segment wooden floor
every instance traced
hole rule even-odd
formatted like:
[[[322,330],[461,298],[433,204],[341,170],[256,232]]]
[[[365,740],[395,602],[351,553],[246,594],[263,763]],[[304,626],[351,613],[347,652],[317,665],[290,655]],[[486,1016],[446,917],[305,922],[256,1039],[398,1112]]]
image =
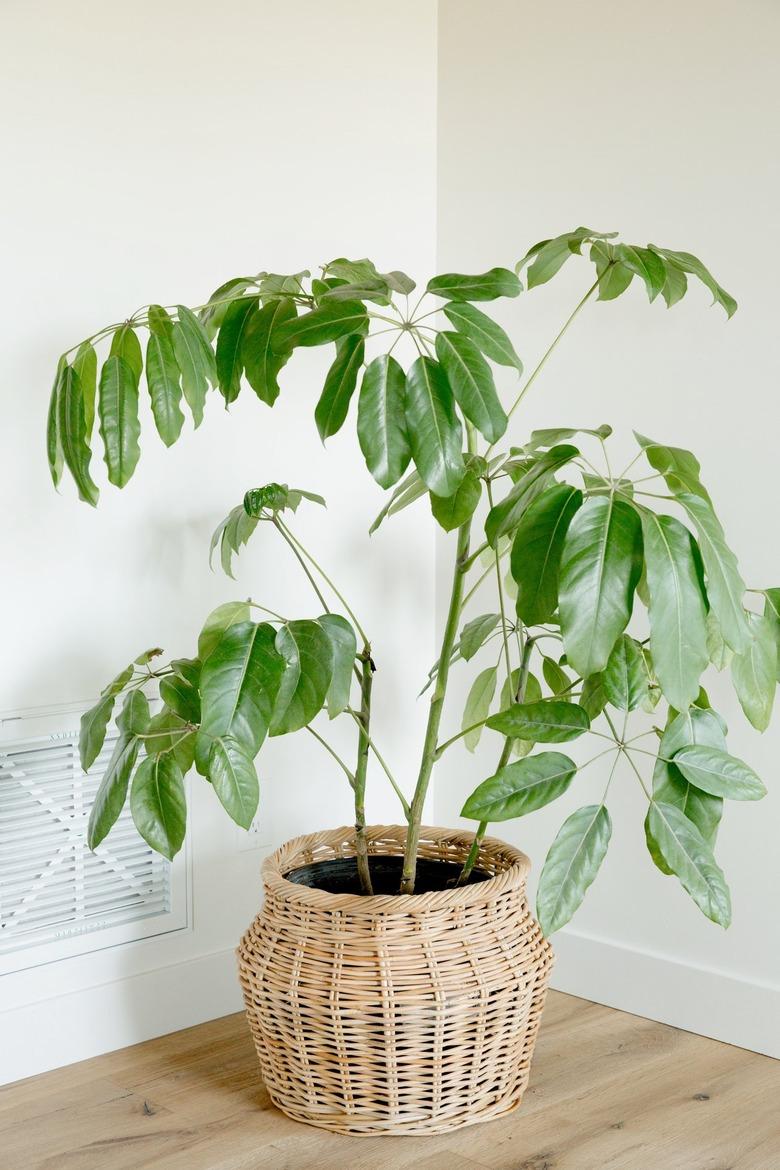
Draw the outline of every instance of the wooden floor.
[[[5,1170],[412,1170],[780,1170],[780,1062],[554,992],[548,999],[529,1089],[522,1108],[507,1118],[432,1138],[343,1138],[290,1121],[271,1105],[258,1077],[255,1056],[242,1015],[232,1016],[0,1089],[0,1169]]]

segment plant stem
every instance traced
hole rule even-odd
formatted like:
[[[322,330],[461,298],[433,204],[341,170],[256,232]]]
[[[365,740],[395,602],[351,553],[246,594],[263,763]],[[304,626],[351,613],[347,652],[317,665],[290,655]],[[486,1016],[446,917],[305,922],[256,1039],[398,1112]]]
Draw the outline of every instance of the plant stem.
[[[494,551],[494,560],[502,630],[504,655],[507,675],[507,685],[511,687],[511,679],[512,671],[506,620],[503,586],[501,575],[500,557],[497,545]],[[492,510],[494,503],[490,479],[486,483],[489,506]]]
[[[457,547],[449,607],[443,635],[436,682],[431,700],[418,778],[411,805],[400,893],[411,894],[414,890],[418,846],[423,808],[433,768],[440,725],[450,666],[450,660],[456,637],[460,614],[465,572],[465,563],[468,558],[471,522],[471,517],[458,530]]]
[[[292,551],[302,568],[325,612],[329,613],[330,611],[326,601],[315,579],[309,569],[303,557],[293,541],[292,536],[278,518],[274,515],[272,522]]]
[[[368,637],[353,611],[342,594],[322,567],[313,556],[277,516],[278,525],[289,540],[309,561],[345,608],[346,612],[353,622],[358,633],[365,645],[369,643]]]
[[[369,866],[367,844],[365,833],[365,793],[369,746],[369,734],[373,672],[370,649],[369,645],[364,645],[360,658],[361,692],[361,704],[359,718],[358,754],[354,777],[355,843],[357,867],[362,893],[368,895],[373,893]]]
[[[307,725],[306,729],[325,749],[339,765],[346,775],[350,784],[354,789],[355,783],[355,778],[353,774],[341,758],[330,745],[311,725]]]
[[[401,789],[385,760],[370,735],[366,736],[370,748],[377,760],[394,790],[401,804],[406,818],[408,819],[410,810],[409,804]],[[357,723],[360,721],[360,714],[351,708],[347,708],[347,711]]]
[[[480,821],[472,844],[457,881],[456,885],[460,887],[467,884],[478,858],[480,847],[488,825],[488,821]],[[531,657],[535,638],[528,636],[526,640],[521,663],[515,702],[521,703],[524,699],[530,667]],[[512,747],[514,740],[510,737],[506,737],[496,770],[498,772],[508,764],[511,754]]]
[[[549,358],[581,310],[598,287],[604,274],[602,273],[591,286],[576,306],[549,347],[545,352],[537,365],[526,381],[508,412],[506,417],[511,418]],[[487,458],[495,446],[495,442],[487,448],[486,456]]]
[[[462,608],[464,608],[487,578],[493,571],[493,566],[491,565],[486,568],[474,584],[464,596],[462,602]]]

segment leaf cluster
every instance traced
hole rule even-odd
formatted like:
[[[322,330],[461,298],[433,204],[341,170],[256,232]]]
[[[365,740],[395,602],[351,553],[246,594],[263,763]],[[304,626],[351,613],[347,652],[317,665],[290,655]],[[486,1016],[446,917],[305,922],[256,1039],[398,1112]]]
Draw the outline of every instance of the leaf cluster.
[[[87,771],[100,753],[115,704],[122,702],[117,722],[119,737],[96,796],[88,825],[89,848],[97,848],[120,816],[130,788],[130,810],[137,829],[151,847],[171,859],[182,847],[186,825],[185,774],[193,767],[209,782],[222,807],[237,824],[248,829],[257,811],[260,788],[255,759],[266,737],[288,734],[306,726],[324,709],[331,719],[347,710],[357,647],[355,631],[347,619],[332,612],[318,618],[254,622],[250,602],[229,602],[212,611],[201,629],[195,657],[175,659],[157,668],[149,664],[157,649],[139,657],[105,688],[97,704],[82,716],[80,740],[81,764]],[[150,706],[149,694],[154,692],[155,713]]]
[[[141,379],[145,377],[154,425],[166,446],[179,439],[186,409],[198,427],[210,390],[229,408],[246,386],[269,408],[279,399],[285,369],[298,348],[327,347],[327,366],[312,414],[323,442],[338,434],[353,410],[359,446],[371,477],[389,494],[370,531],[423,497],[444,532],[459,531],[451,613],[440,656],[425,685],[434,689],[420,775],[457,740],[473,751],[486,731],[503,743],[498,767],[469,795],[462,814],[479,822],[477,841],[489,822],[522,816],[560,797],[589,762],[613,756],[603,798],[568,817],[549,852],[541,878],[537,911],[548,934],[570,919],[599,870],[612,836],[607,797],[619,763],[627,763],[649,799],[644,829],[650,857],[663,874],[675,874],[704,914],[725,926],[731,918],[729,891],[714,854],[724,799],[755,800],[765,791],[750,767],[727,752],[725,725],[701,685],[707,669],[729,670],[745,716],[760,731],[769,723],[778,673],[780,589],[748,591],[692,452],[637,434],[637,458],[614,474],[607,451],[611,427],[556,427],[533,432],[524,444],[497,451],[512,417],[558,338],[507,408],[496,383],[497,366],[520,378],[524,367],[508,334],[483,307],[545,284],[577,255],[593,265],[595,280],[581,302],[615,300],[637,280],[650,298],[673,306],[686,295],[690,277],[704,285],[730,318],[737,304],[696,256],[684,251],[623,243],[613,234],[581,228],[535,244],[515,267],[434,275],[414,302],[415,282],[401,271],[382,272],[371,260],[338,258],[318,271],[231,278],[200,307],[152,305],[67,352],[57,367],[48,419],[47,452],[55,485],[67,465],[82,498],[95,505],[99,494],[89,466],[97,417],[109,482],[123,488],[139,463]],[[233,819],[248,826],[258,805],[256,758],[265,738],[306,728],[321,710],[358,718],[362,756],[369,752],[368,711],[357,717],[349,704],[360,635],[363,665],[371,661],[368,643],[352,614],[254,622],[248,602],[231,602],[212,613],[201,632],[196,656],[156,668],[140,658],[110,683],[82,723],[82,764],[93,764],[120,696],[119,738],[90,820],[90,844],[97,846],[121,812],[128,790],[136,826],[154,848],[171,857],[182,844],[185,814],[183,776],[193,764]],[[302,500],[324,504],[315,494],[274,482],[248,492],[214,532],[211,549],[231,577],[234,557],[263,523],[284,537],[321,598],[311,559],[287,526]],[[441,744],[436,737],[449,666],[457,661],[475,670],[459,733]],[[592,736],[601,742],[594,760],[578,763],[557,746]],[[491,578],[498,594],[489,611],[472,615],[468,607]],[[402,804],[411,824],[421,813],[424,787]],[[157,686],[159,707],[153,715],[146,693]],[[411,349],[411,361],[401,361],[401,340]],[[471,552],[471,529],[484,534]],[[654,738],[655,752],[638,745]]]

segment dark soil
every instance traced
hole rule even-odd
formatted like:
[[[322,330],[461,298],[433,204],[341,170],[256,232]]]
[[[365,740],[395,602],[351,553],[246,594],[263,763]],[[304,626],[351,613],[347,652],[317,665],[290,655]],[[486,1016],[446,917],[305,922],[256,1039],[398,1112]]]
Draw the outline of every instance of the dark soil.
[[[284,875],[288,881],[333,893],[362,894],[355,858],[336,858],[296,868]],[[444,890],[454,886],[460,873],[461,865],[456,863],[420,858],[417,863],[415,895]],[[394,895],[399,893],[403,860],[400,856],[374,856],[368,859],[374,895]],[[493,875],[475,868],[470,876],[468,885],[487,880]]]

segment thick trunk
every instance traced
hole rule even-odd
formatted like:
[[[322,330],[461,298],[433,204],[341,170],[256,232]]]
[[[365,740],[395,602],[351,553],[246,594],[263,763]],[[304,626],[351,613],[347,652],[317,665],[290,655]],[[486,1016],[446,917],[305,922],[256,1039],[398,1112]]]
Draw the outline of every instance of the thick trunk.
[[[454,647],[461,610],[464,577],[467,570],[471,521],[470,520],[458,530],[457,550],[450,601],[439,661],[435,687],[431,701],[418,779],[411,806],[400,893],[405,894],[414,893],[417,855],[423,808],[433,768],[452,652]]]
[[[361,889],[364,894],[373,894],[369,865],[368,852],[365,831],[365,793],[369,746],[369,733],[373,671],[370,649],[366,644],[360,657],[361,691],[361,704],[359,716],[359,730],[357,763],[355,771],[354,797],[355,817],[355,842],[357,866]]]

